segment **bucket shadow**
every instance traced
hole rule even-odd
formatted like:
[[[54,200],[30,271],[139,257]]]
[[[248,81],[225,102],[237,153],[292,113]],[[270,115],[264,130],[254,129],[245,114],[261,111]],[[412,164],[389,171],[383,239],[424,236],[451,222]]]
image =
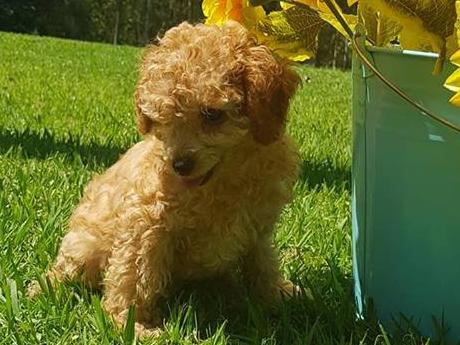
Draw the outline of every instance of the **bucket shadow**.
[[[344,167],[338,167],[329,160],[321,161],[322,162],[314,161],[304,160],[301,167],[300,179],[305,185],[311,189],[324,185],[325,185],[331,188],[351,190],[351,169]]]

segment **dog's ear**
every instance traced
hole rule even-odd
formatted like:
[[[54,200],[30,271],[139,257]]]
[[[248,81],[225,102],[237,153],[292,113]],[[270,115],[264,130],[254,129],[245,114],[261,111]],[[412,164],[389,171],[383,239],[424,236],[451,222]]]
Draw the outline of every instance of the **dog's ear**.
[[[246,47],[243,57],[243,82],[245,93],[245,98],[243,109],[246,114],[250,119],[250,129],[254,139],[261,144],[267,145],[275,141],[280,137],[284,130],[290,98],[292,97],[300,81],[299,77],[294,71],[290,69],[287,63],[274,57],[267,47],[254,45],[250,47]]]
[[[139,86],[137,86],[134,94],[134,98],[137,124],[139,132],[143,135],[147,134],[150,130],[152,126],[153,123],[150,118],[145,115],[142,111],[140,104],[141,101],[140,98]]]

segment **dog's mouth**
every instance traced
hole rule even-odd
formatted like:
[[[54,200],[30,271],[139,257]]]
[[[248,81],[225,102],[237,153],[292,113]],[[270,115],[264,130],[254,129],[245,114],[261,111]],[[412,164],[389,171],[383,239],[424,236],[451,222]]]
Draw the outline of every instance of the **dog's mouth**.
[[[204,174],[198,177],[192,178],[182,177],[181,180],[183,184],[187,187],[193,187],[202,186],[204,185],[210,180],[214,173],[214,172],[217,165],[216,163],[210,170]]]

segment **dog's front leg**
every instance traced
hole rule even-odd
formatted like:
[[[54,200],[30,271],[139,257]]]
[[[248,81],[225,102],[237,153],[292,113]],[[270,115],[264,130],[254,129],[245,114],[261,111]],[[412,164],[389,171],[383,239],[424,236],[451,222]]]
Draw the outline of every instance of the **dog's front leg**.
[[[284,279],[280,272],[277,254],[271,243],[271,235],[267,235],[261,236],[243,259],[241,267],[244,279],[251,293],[260,299],[268,309],[276,307],[281,301],[283,295],[289,297],[293,295],[298,288],[289,280]]]
[[[168,232],[159,227],[138,225],[138,229],[121,234],[113,246],[112,256],[109,260],[109,264],[104,282],[105,288],[104,307],[114,318],[118,325],[124,325],[130,305],[135,305],[136,327],[136,334],[141,335],[155,335],[158,331],[159,322],[156,304],[157,300],[164,292],[170,280],[170,271],[172,255],[172,251],[169,245],[170,241]]]

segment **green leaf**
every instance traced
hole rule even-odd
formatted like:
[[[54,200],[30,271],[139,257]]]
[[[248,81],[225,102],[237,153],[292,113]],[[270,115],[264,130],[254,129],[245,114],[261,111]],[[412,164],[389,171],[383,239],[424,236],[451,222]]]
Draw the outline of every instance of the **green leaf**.
[[[358,19],[360,23],[363,23],[366,29],[366,36],[372,41],[374,45],[382,47],[389,45],[391,41],[397,38],[402,28],[399,23],[390,17],[385,16],[364,2],[360,2],[358,10]]]
[[[317,46],[317,37],[320,29],[324,22],[316,11],[302,6],[294,6],[285,10],[272,12],[257,24],[257,32],[259,40],[280,55],[295,60],[306,60],[315,54]]]
[[[360,6],[364,5],[379,13],[383,17],[389,18],[399,24],[401,28],[399,35],[401,44],[403,48],[416,50],[437,52],[439,57],[434,70],[436,74],[441,71],[444,60],[448,54],[447,47],[447,39],[454,34],[454,25],[456,20],[455,5],[455,0],[360,0]]]
[[[108,335],[110,331],[110,321],[108,320],[106,315],[102,307],[100,299],[96,296],[92,296],[91,298],[91,302],[93,307],[94,313],[94,323],[96,327],[96,328],[101,334],[103,338],[103,343],[105,344],[109,344]]]
[[[123,335],[123,340],[124,344],[128,345],[132,345],[134,344],[136,339],[135,334],[135,306],[131,305],[129,309],[126,324],[124,328]]]
[[[9,287],[10,292],[11,304],[11,309],[14,317],[17,317],[19,313],[19,309],[18,294],[16,281],[13,279],[7,279],[7,283]]]

